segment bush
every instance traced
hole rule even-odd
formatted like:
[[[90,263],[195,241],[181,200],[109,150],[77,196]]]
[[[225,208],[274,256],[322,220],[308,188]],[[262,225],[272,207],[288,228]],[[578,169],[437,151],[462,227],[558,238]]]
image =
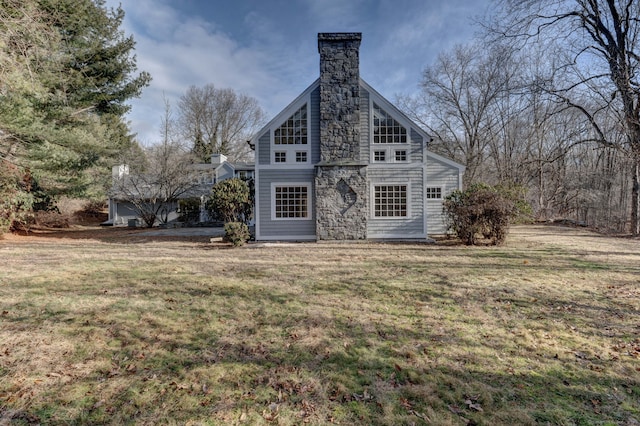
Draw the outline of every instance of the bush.
[[[244,245],[250,238],[250,234],[248,226],[242,222],[230,222],[225,224],[224,228],[225,232],[224,241],[232,243],[236,247]]]
[[[83,202],[81,207],[72,213],[74,219],[81,223],[88,223],[103,222],[108,220],[108,204],[103,200],[89,200]],[[58,203],[58,206],[61,213],[65,214],[64,204],[71,204],[72,200],[65,200],[65,203]]]
[[[70,227],[70,219],[69,215],[65,214],[55,211],[35,211],[34,214],[34,224],[39,227],[61,229]]]
[[[524,199],[524,191],[518,187],[494,187],[484,184],[475,184],[463,191],[454,191],[444,200],[443,209],[448,221],[449,228],[467,245],[477,245],[480,236],[490,240],[490,244],[497,245],[502,244],[506,238],[510,224],[515,219],[530,212],[530,208]]]
[[[249,207],[251,203],[250,190],[249,185],[244,181],[238,178],[234,178],[219,182],[212,187],[210,199],[206,202],[206,207],[210,217],[215,220],[219,220],[225,223],[232,222],[247,222],[252,218]]]

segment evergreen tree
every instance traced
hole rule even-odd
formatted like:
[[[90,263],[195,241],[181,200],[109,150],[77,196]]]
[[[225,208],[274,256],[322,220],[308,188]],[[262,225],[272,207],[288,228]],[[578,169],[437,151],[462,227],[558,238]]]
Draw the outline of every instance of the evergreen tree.
[[[126,37],[120,29],[124,15],[122,8],[107,10],[104,0],[0,0],[0,130],[0,168],[9,165],[30,170],[33,178],[50,195],[67,194],[85,196],[100,193],[108,181],[109,166],[121,151],[128,149],[136,144],[122,116],[129,110],[126,100],[140,95],[142,89],[150,83],[150,76],[145,72],[136,75],[136,60],[132,53],[135,45],[132,37]]]

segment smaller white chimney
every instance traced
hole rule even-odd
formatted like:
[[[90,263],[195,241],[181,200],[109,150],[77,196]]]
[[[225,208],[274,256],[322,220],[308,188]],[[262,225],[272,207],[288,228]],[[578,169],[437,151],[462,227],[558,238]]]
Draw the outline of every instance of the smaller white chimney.
[[[218,165],[223,163],[227,161],[227,157],[223,154],[217,153],[215,153],[211,155],[211,164]]]
[[[129,166],[125,164],[114,166],[112,168],[112,177],[115,179],[122,179],[124,176],[129,175]]]

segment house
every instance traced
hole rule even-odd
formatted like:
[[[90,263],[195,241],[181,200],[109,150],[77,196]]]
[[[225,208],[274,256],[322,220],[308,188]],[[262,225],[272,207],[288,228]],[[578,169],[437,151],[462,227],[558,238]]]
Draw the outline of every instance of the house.
[[[141,176],[132,175],[127,165],[113,166],[112,171],[112,178],[113,184],[110,192],[108,220],[102,225],[142,225],[140,211],[148,205],[150,211],[157,211],[161,221],[168,224],[177,222],[181,219],[184,212],[180,211],[180,200],[191,199],[199,199],[199,210],[196,221],[203,223],[210,221],[205,207],[205,203],[213,185],[221,181],[232,178],[240,178],[245,180],[254,179],[254,163],[229,162],[226,156],[222,154],[212,154],[210,163],[189,164],[189,172],[182,183],[176,183],[167,191],[175,196],[174,200],[166,202],[149,200],[151,196],[145,193],[147,187],[152,185],[152,179],[145,179]],[[153,189],[149,187],[149,193],[158,193]]]
[[[440,234],[446,231],[442,210],[442,199],[453,190],[461,188],[464,166],[429,151],[426,147],[432,138],[391,103],[359,77],[359,49],[362,33],[319,33],[318,48],[320,55],[320,77],[262,129],[249,142],[255,149],[255,183],[256,187],[255,228],[256,240],[352,240],[375,239],[425,239],[430,234]]]

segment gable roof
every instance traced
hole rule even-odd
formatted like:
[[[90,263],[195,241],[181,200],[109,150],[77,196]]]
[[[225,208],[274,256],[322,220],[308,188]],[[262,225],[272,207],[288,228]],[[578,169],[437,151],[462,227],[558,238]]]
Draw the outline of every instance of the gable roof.
[[[370,96],[373,95],[374,101],[382,107],[386,111],[405,122],[427,142],[426,156],[433,158],[446,164],[458,169],[462,173],[466,168],[466,166],[428,150],[428,143],[433,140],[432,136],[419,126],[404,113],[360,77],[360,86],[369,92]],[[320,79],[318,78],[271,120],[257,132],[254,135],[249,142],[253,146],[255,146],[259,138],[273,126],[278,126],[299,108],[301,103],[315,90],[320,86]]]

